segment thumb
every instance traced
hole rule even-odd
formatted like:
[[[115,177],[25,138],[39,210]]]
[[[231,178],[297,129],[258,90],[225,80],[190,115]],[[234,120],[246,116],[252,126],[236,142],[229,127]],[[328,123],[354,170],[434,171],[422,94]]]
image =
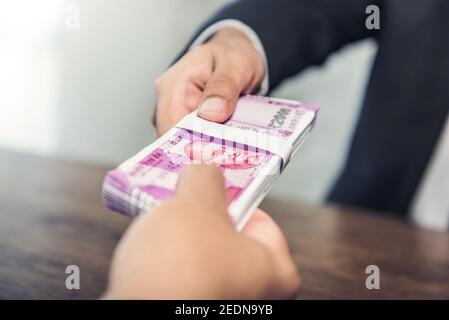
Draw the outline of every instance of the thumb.
[[[240,94],[244,88],[243,80],[240,72],[231,66],[223,65],[222,66],[218,65],[205,87],[198,112],[199,116],[207,120],[218,122],[223,122],[232,116],[238,99]]]
[[[202,165],[190,165],[183,169],[178,179],[176,192],[176,196],[188,201],[192,201],[203,207],[217,211],[223,211],[227,212],[226,192],[224,179],[223,175],[217,166],[201,164]]]

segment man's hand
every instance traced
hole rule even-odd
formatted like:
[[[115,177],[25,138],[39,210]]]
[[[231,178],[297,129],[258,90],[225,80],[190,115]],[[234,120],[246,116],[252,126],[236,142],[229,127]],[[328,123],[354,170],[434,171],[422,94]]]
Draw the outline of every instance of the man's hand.
[[[265,73],[263,59],[260,54],[256,51],[248,38],[241,32],[235,29],[229,28],[217,32],[207,43],[197,46],[185,55],[156,81],[156,90],[157,100],[155,122],[159,136],[165,133],[187,114],[199,108],[199,116],[211,121],[222,122],[228,119],[232,114],[238,98],[241,93],[252,93],[259,87]]]
[[[199,165],[186,168],[179,179],[176,195],[149,214],[143,214],[133,222],[116,249],[111,267],[108,290],[104,298],[169,299],[258,299],[289,298],[297,291],[300,281],[297,269],[289,253],[287,243],[280,230],[270,217],[260,210],[256,211],[242,233],[236,232],[227,212],[223,175],[214,165]]]

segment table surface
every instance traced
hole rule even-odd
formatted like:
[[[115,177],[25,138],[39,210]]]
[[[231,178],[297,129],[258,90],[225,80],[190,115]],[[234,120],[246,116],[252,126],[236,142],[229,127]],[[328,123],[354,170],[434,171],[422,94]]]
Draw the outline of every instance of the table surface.
[[[108,211],[102,204],[100,194],[102,180],[107,169],[103,167],[4,151],[0,151],[0,298],[38,299],[84,299],[99,298],[105,287],[109,264],[113,250],[130,221],[127,217]],[[342,299],[347,298],[362,299],[449,298],[449,234],[420,229],[393,218],[347,208],[307,206],[293,202],[268,199],[261,206],[272,214],[285,233],[295,259],[301,271],[303,282],[298,299]],[[368,290],[365,286],[366,275],[365,270],[368,265],[377,265],[380,270],[380,290]],[[67,265],[77,265],[80,269],[80,290],[68,290],[65,286]]]

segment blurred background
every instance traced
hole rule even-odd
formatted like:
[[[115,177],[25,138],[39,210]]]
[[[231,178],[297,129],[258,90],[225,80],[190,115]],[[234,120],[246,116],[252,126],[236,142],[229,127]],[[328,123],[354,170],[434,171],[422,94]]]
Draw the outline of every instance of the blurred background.
[[[155,101],[153,83],[183,47],[201,22],[229,0],[0,0],[0,148],[16,150],[114,167],[156,139],[151,119]],[[301,74],[285,82],[273,92],[272,96],[316,103],[321,106],[318,126],[273,189],[272,195],[312,202],[321,201],[341,168],[359,108],[376,47],[372,41],[365,41],[347,47],[329,58],[323,66],[310,68]]]

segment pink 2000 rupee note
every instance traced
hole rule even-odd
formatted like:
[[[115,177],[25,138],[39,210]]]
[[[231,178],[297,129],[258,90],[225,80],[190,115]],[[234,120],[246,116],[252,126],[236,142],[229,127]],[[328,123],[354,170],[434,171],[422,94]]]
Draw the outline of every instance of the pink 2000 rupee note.
[[[223,124],[208,124],[199,131],[191,130],[192,122],[181,122],[162,137],[117,168],[108,172],[103,185],[103,197],[106,205],[110,208],[130,216],[134,216],[171,197],[174,193],[179,172],[187,165],[194,163],[212,163],[218,166],[224,175],[228,207],[232,219],[238,229],[242,228],[250,214],[266,194],[293,152],[300,145],[315,122],[317,107],[296,102],[252,96],[246,96],[241,98],[232,117]],[[270,136],[282,143],[283,153],[279,154],[263,148],[259,145],[254,145],[238,142],[244,132],[251,132],[259,136]],[[236,134],[235,140],[224,139],[223,130],[231,131]],[[190,115],[194,123],[205,121]],[[207,134],[214,131],[218,136]]]

